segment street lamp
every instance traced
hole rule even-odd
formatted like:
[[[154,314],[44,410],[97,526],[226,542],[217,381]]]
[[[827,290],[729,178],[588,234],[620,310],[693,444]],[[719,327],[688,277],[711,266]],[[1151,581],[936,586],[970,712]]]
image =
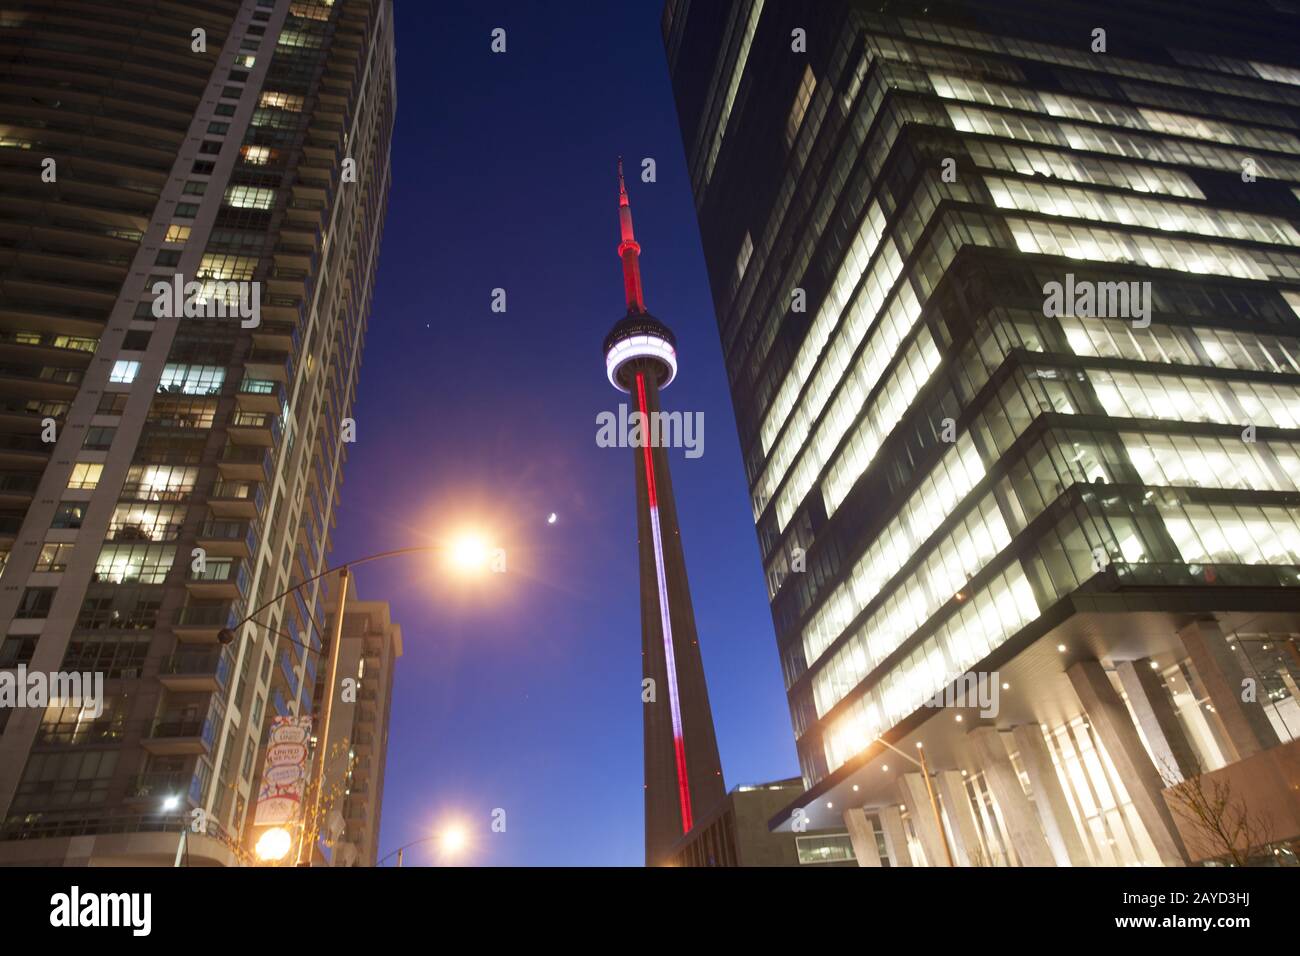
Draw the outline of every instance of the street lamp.
[[[931,781],[929,772],[925,760],[924,748],[921,743],[917,742],[916,747],[920,755],[919,760],[894,746],[882,737],[878,736],[875,740],[920,768],[926,787],[929,799],[943,846],[949,867],[955,867],[955,863],[941,814]]]
[[[272,827],[264,832],[256,844],[255,853],[258,860],[267,863],[280,861],[288,855],[292,845],[292,834],[284,827]]]
[[[339,574],[338,599],[334,629],[328,655],[326,690],[322,705],[320,725],[317,731],[317,752],[303,816],[303,831],[298,852],[299,861],[308,838],[309,824],[318,814],[336,685],[349,576],[353,567],[381,559],[417,553],[439,553],[448,554],[454,567],[469,573],[486,567],[492,552],[481,535],[466,532],[457,537],[449,548],[444,545],[419,546],[396,549],[364,556],[324,570],[298,583],[269,599],[232,627],[222,628],[218,633],[218,641],[223,645],[233,644],[243,626],[250,622],[267,627],[256,619],[261,613],[292,593],[333,573]],[[279,849],[281,839],[278,835],[268,845],[268,849]],[[263,834],[257,843],[260,848],[273,830]],[[288,853],[287,848],[277,856],[263,859],[281,859]],[[299,644],[314,653],[321,653],[305,644]]]
[[[396,866],[400,868],[403,864],[404,851],[413,846],[433,841],[439,841],[443,852],[449,856],[459,855],[467,846],[469,842],[468,832],[464,826],[458,823],[452,823],[435,833],[404,844],[380,859],[376,864],[381,866],[387,860],[397,856]]]

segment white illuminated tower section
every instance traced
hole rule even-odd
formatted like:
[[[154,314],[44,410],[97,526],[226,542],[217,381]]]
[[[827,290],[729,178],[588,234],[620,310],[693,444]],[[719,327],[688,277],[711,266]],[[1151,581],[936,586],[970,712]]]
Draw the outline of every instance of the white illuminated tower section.
[[[666,449],[643,441],[635,450],[643,674],[653,681],[654,699],[644,704],[646,864],[661,864],[674,844],[692,828],[695,816],[708,813],[726,795],[695,626]],[[636,239],[620,160],[619,173],[620,256],[622,260],[627,312],[607,336],[604,344],[608,379],[617,389],[630,394],[634,409],[647,424],[660,410],[659,393],[677,374],[675,339],[669,328],[646,311],[639,269],[640,247]]]

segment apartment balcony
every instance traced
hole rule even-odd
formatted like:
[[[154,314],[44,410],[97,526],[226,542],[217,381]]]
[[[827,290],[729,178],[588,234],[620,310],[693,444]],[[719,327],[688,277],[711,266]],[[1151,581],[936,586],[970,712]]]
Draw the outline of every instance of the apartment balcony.
[[[263,484],[256,481],[229,480],[218,478],[214,483],[209,493],[207,501],[210,513],[220,519],[255,519],[261,516],[265,505],[265,496]]]
[[[197,544],[204,549],[209,557],[229,557],[252,558],[256,551],[260,527],[256,521],[230,521],[209,519],[201,526],[196,537]]]
[[[173,625],[173,632],[179,640],[189,643],[215,643],[220,630],[227,627],[234,628],[243,617],[244,605],[236,601],[228,601],[223,603],[211,605],[190,604],[177,610]]]
[[[43,470],[48,461],[54,444],[43,442],[38,434],[10,434],[0,436],[0,469],[5,470],[32,471],[39,469]]]
[[[227,430],[230,441],[237,445],[251,445],[269,447],[278,443],[282,433],[282,428],[279,414],[266,412],[254,412],[237,409],[232,412],[227,424]]]
[[[303,269],[277,268],[265,280],[266,286],[271,294],[279,296],[287,296],[309,301],[311,297],[312,285],[312,274]]]
[[[242,410],[267,413],[279,413],[285,402],[285,386],[280,382],[268,379],[246,378],[239,385],[236,395],[236,405]]]
[[[146,801],[156,803],[168,797],[184,795],[191,790],[193,775],[192,771],[151,771],[134,776],[129,780],[124,797],[129,801]]]
[[[24,518],[24,514],[11,514],[0,514],[0,541],[5,541],[15,538],[20,531]]]
[[[273,455],[269,448],[257,445],[227,444],[223,449],[217,462],[219,473],[223,479],[263,482],[269,481],[273,476]]]
[[[290,381],[293,376],[292,358],[287,350],[269,349],[255,347],[245,360],[245,373],[248,379],[263,381],[277,381],[283,383]]]
[[[181,645],[160,670],[159,680],[169,691],[181,693],[190,692],[214,692],[224,689],[228,684],[231,667],[231,657],[222,646],[200,647]]]
[[[374,742],[374,734],[368,732],[356,733],[352,745],[358,757],[367,756],[373,752]]]
[[[207,561],[203,571],[195,572],[191,566],[186,579],[187,590],[196,599],[232,599],[247,597],[250,580],[250,575],[247,562],[239,559],[212,559]]]
[[[144,749],[153,755],[199,755],[207,752],[213,743],[214,729],[211,721],[181,713],[164,713],[154,720],[147,735],[141,742]]]
[[[256,347],[293,353],[297,351],[300,341],[297,324],[298,316],[296,309],[280,308],[276,312],[287,314],[285,318],[268,318],[272,306],[263,305],[263,321],[253,332],[253,342]]]
[[[29,505],[39,485],[41,474],[37,472],[12,472],[8,473],[0,473],[0,508],[24,508]]]

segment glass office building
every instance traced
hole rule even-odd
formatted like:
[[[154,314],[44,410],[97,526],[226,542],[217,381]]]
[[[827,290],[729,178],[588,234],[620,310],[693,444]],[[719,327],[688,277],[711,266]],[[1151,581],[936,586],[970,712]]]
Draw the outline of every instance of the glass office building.
[[[230,864],[247,858],[241,842],[259,779],[264,727],[272,716],[309,712],[317,660],[281,635],[319,644],[322,596],[315,586],[281,601],[223,646],[217,634],[291,585],[325,568],[346,449],[343,428],[355,394],[389,189],[389,154],[395,100],[392,7],[388,0],[222,0],[53,3],[16,0],[0,11],[0,622],[0,671],[100,673],[105,681],[102,713],[84,706],[0,707],[0,864],[172,863],[182,825],[189,828],[184,850],[193,863]],[[185,301],[158,292],[179,282]]]
[[[1226,855],[1185,813],[1188,788],[1223,786],[1237,805],[1275,820],[1247,855],[1294,864],[1300,807],[1286,782],[1300,773],[1300,83],[1297,4],[1239,3],[809,2],[667,0],[663,34],[737,419],[805,789],[771,824],[848,825],[860,864],[1188,864]],[[923,745],[936,798],[913,761]]]

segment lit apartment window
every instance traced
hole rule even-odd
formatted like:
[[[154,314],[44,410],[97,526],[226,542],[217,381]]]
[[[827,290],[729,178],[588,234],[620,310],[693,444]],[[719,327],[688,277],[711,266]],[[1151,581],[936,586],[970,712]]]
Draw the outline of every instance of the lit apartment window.
[[[106,544],[101,551],[95,569],[95,580],[116,583],[138,582],[144,584],[162,584],[174,561],[175,547],[146,544]]]
[[[248,56],[243,56],[237,57],[235,61],[236,65],[249,69],[253,68],[256,62],[256,56],[246,55]]]
[[[76,463],[73,469],[67,486],[69,490],[90,490],[96,488],[104,466],[99,463]]]
[[[73,548],[72,543],[48,543],[43,546],[34,568],[35,572],[57,573],[65,571]]]
[[[251,165],[265,165],[269,162],[272,152],[270,148],[265,146],[246,145],[241,147],[241,156],[243,161]]]
[[[140,367],[140,361],[117,360],[110,375],[110,382],[124,384],[134,382]]]
[[[259,106],[267,108],[278,108],[301,113],[305,101],[302,96],[273,91],[264,91],[259,98]]]
[[[228,255],[203,255],[196,277],[203,279],[228,280],[252,280],[257,263],[257,259]]]
[[[173,224],[169,226],[164,238],[164,242],[173,243],[183,243],[187,241],[190,235],[191,227],[186,225]]]
[[[785,136],[787,147],[792,147],[796,139],[816,86],[816,78],[810,66],[806,65],[800,85],[796,93],[787,121]]]
[[[270,209],[274,202],[275,190],[248,186],[232,186],[227,189],[224,198],[225,203],[236,208]]]
[[[737,256],[736,267],[736,274],[737,284],[743,278],[753,251],[753,245],[750,233],[747,231],[743,239],[742,244]]]
[[[225,371],[224,367],[195,365],[169,364],[164,368],[159,384],[159,392],[206,395],[218,393],[224,381]]]

